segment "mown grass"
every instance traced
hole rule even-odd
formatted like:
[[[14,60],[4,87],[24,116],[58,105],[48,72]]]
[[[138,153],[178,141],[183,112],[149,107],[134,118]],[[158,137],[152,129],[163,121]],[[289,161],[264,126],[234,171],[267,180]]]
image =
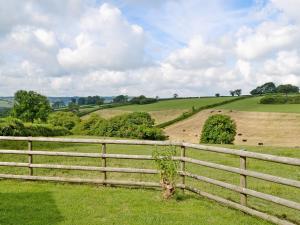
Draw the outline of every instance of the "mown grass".
[[[167,100],[159,101],[155,103],[142,105],[130,105],[118,107],[114,108],[119,110],[134,111],[146,111],[144,112],[153,111],[167,110],[174,109],[183,109],[188,110],[192,108],[193,106],[196,108],[203,106],[212,104],[235,98],[236,97],[212,97],[208,98],[201,98],[181,99]]]
[[[242,111],[264,112],[273,112],[292,113],[300,113],[300,105],[298,104],[273,104],[275,105],[269,104],[259,104],[259,100],[263,97],[253,97],[251,98],[247,98],[239,101],[216,107],[218,109],[224,109]]]
[[[228,209],[211,201],[198,197],[188,195],[182,200],[161,201],[160,193],[156,191],[143,189],[107,188],[85,185],[77,185],[45,183],[6,181],[0,181],[0,225],[39,225],[43,224],[52,225],[157,225],[221,225],[225,224],[238,225],[247,225],[270,224],[266,222],[246,215],[240,212]]]
[[[11,181],[0,181],[0,187],[1,193],[9,193],[13,196],[18,193],[29,194],[44,192],[45,198],[51,197],[61,217],[56,224],[190,224],[269,224],[258,219],[247,216],[237,211],[231,210],[209,201],[189,194],[181,201],[173,200],[169,202],[160,201],[160,195],[159,191],[119,189],[109,188],[105,189],[84,185],[62,185],[47,183],[38,183]],[[300,180],[300,171],[296,167],[251,159],[246,162],[249,169],[274,175]],[[248,187],[262,192],[279,196],[295,201],[300,202],[300,190],[298,189],[250,178],[248,178]],[[300,216],[297,211],[254,198],[249,197],[249,205],[254,208],[300,223]],[[37,150],[60,151],[101,152],[101,145],[46,143],[34,143],[33,147]],[[199,159],[231,166],[239,167],[239,158],[234,156],[187,149],[187,156]],[[238,185],[240,180],[238,175],[194,165],[187,163],[186,168],[190,172]],[[34,163],[41,163],[75,165],[88,165],[101,166],[101,159],[76,158],[41,156],[34,156]],[[42,175],[93,178],[102,178],[102,172],[69,171],[64,170],[34,169],[34,175]],[[234,201],[239,202],[239,194],[211,185],[187,178],[187,184]],[[155,147],[149,146],[133,146],[107,145],[107,153],[138,154],[151,154]],[[230,146],[236,148],[245,148],[249,151],[254,151],[277,155],[300,158],[300,153],[298,149],[260,147]],[[149,161],[141,161],[109,159],[107,166],[146,168],[155,168],[154,163]],[[117,173],[108,173],[108,179],[115,179],[145,181],[159,181],[158,175],[123,174]],[[12,142],[0,141],[0,147],[6,149],[26,149],[26,142]],[[11,215],[18,210],[17,205],[33,204],[34,200],[15,196],[13,201],[17,201],[16,208],[11,204]],[[1,173],[28,174],[28,168],[1,167]],[[0,161],[10,161],[27,162],[28,156],[0,155]],[[11,217],[11,223],[5,224],[19,224]],[[28,212],[28,219],[35,214]],[[0,207],[0,218],[2,210]],[[4,203],[0,203],[2,208]]]

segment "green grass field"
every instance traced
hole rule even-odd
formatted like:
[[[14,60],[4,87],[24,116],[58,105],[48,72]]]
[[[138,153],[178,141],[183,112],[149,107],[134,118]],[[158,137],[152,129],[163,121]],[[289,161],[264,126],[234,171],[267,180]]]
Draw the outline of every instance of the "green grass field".
[[[162,201],[159,192],[151,190],[145,190],[118,188],[107,188],[85,185],[76,185],[8,181],[0,181],[0,225],[40,225],[44,224],[51,225],[156,225],[204,225],[208,224],[215,225],[229,224],[234,225],[247,225],[270,224],[266,222],[246,215],[238,211],[232,210],[202,198],[187,195],[185,199],[178,201],[174,200],[168,201]]]
[[[9,101],[1,100],[0,98],[0,108],[12,108],[13,104],[12,106],[12,103],[8,102]]]
[[[160,199],[160,192],[152,190],[141,190],[121,188],[102,188],[86,185],[74,185],[34,182],[7,181],[2,180],[0,184],[1,197],[0,206],[0,224],[8,225],[13,224],[31,224],[85,224],[167,224],[176,224],[180,225],[191,224],[244,224],[269,224],[258,219],[244,214],[188,193],[181,201],[172,200],[166,203]],[[248,187],[255,190],[300,202],[300,189],[275,184],[248,177]],[[299,173],[296,167],[249,159],[246,166],[252,170],[293,179],[300,180]],[[300,215],[294,210],[251,197],[249,197],[249,206],[262,211],[300,223]],[[40,150],[57,151],[100,152],[101,146],[93,144],[85,145],[81,144],[39,143],[34,142],[33,147]],[[49,156],[34,156],[34,163],[62,164],[71,165],[92,165],[97,166],[101,165],[101,159],[97,159]],[[187,164],[186,168],[190,172],[238,185],[239,181],[239,175],[229,173],[195,165]],[[238,167],[240,162],[238,157],[221,154],[198,151],[187,149],[187,156],[221,164]],[[39,169],[34,169],[34,175],[42,175],[93,178],[101,178],[102,174],[97,172]],[[239,194],[208,184],[190,179],[186,179],[187,184],[192,185],[200,189],[237,202],[239,201]],[[236,148],[245,148],[249,151],[254,151],[283,156],[300,158],[299,149],[261,147],[229,146]],[[138,154],[151,154],[155,147],[149,146],[132,146],[108,145],[107,153]],[[107,166],[146,168],[155,168],[154,162],[143,161],[108,159]],[[159,181],[158,175],[123,174],[117,173],[108,173],[108,179],[114,179],[144,181]],[[0,141],[0,149],[26,149],[28,143],[22,142],[12,142]],[[1,167],[1,173],[28,174],[28,168]],[[0,161],[13,161],[24,162],[28,161],[28,156],[22,156],[0,155]],[[36,222],[29,222],[36,216]],[[46,223],[46,219],[52,223]]]
[[[259,104],[259,100],[263,97],[251,97],[253,98],[249,98],[234,102],[225,105],[219,106],[218,105],[217,109],[224,109],[242,111],[267,112],[272,112],[293,113],[300,113],[300,104],[283,104],[273,105],[263,104]]]
[[[181,109],[188,110],[192,108],[193,106],[196,108],[207,105],[216,103],[235,98],[235,97],[213,97],[209,98],[201,98],[181,99],[167,100],[159,101],[155,103],[142,105],[132,105],[117,107],[113,109],[132,111],[146,111],[144,112],[153,111],[169,110],[176,109]]]

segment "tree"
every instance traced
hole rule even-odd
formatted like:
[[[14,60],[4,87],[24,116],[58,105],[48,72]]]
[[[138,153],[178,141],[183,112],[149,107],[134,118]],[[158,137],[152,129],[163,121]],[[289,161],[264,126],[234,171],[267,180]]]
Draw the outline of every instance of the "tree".
[[[215,97],[220,97],[220,95],[221,94],[217,93],[216,92]]]
[[[173,96],[173,98],[176,98],[174,99],[178,98],[178,94],[176,93],[174,93]]]
[[[30,91],[20,90],[15,93],[14,98],[14,104],[12,112],[12,116],[20,119],[26,122],[33,122],[36,120],[45,122],[47,120],[48,116],[51,111],[51,107],[49,101],[46,96],[41,95],[33,91]]]
[[[229,92],[231,96],[234,96],[235,95],[235,91],[234,90],[230,90]]]
[[[76,104],[77,100],[74,96],[72,99],[71,97],[71,102]]]
[[[135,97],[130,100],[131,103],[134,104],[148,104],[152,103],[157,102],[157,99],[155,98],[147,98],[146,96],[142,95],[141,96]]]
[[[84,97],[79,97],[78,100],[78,105],[85,105],[86,103],[86,98]]]
[[[287,84],[283,85],[279,85],[277,88],[277,92],[280,93],[285,93],[287,95],[289,93],[299,93],[299,87],[291,85],[292,84]]]
[[[271,93],[276,93],[277,89],[276,91],[276,85],[272,82],[268,82],[262,85],[257,87],[250,92],[251,95],[259,95]]]
[[[64,107],[65,107],[65,105],[63,101],[57,101],[53,103],[52,106],[53,109],[58,109]]]
[[[242,90],[241,89],[237,89],[234,91],[237,96],[240,96],[242,92]]]
[[[113,102],[116,103],[124,103],[128,102],[128,96],[126,95],[118,95],[120,96],[115,96],[117,97],[113,98]]]
[[[68,110],[74,113],[78,113],[79,111],[79,105],[77,105],[77,104],[73,102],[69,102],[68,106]]]

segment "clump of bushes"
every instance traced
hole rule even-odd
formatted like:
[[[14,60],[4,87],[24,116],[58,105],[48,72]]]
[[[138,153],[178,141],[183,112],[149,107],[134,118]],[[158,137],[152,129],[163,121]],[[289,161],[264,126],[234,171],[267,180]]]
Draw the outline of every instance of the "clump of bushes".
[[[209,117],[206,121],[203,127],[200,141],[201,143],[218,144],[232,144],[234,140],[236,133],[236,125],[235,123],[229,116],[220,114],[216,114]]]
[[[58,126],[63,127],[69,130],[73,129],[77,123],[78,124],[80,122],[80,118],[75,114],[71,112],[54,112],[56,113],[51,113],[48,118],[48,123],[54,126]]]
[[[293,96],[274,95],[273,95],[269,95],[271,96],[264,96],[264,97],[260,99],[260,104],[300,104],[300,97],[299,95]]]
[[[50,125],[51,124],[42,124],[28,123],[24,123],[20,120],[15,118],[9,117],[7,118],[0,119],[0,136],[63,136],[71,134],[71,132],[67,129],[63,127]]]
[[[83,134],[100,136],[115,137],[131,138],[151,140],[165,140],[166,137],[161,129],[154,127],[154,121],[148,113],[142,112],[133,112],[135,113],[126,114],[114,117],[108,120],[106,120],[96,115],[91,116],[90,118],[81,122],[78,126],[74,128],[74,132]]]
[[[130,101],[130,103],[135,104],[148,104],[152,103],[157,102],[157,99],[155,98],[148,98],[143,95],[140,95],[142,96],[132,98]]]

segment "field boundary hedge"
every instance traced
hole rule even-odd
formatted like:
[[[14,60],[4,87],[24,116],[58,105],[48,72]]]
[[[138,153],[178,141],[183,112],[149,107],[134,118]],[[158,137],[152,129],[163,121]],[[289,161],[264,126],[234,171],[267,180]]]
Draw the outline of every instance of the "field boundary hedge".
[[[194,110],[185,112],[181,114],[181,115],[174,119],[157,125],[155,126],[159,128],[164,128],[178,122],[186,119],[194,115],[203,110],[207,109],[212,108],[230,103],[240,100],[241,100],[252,97],[253,96],[242,96],[234,99],[222,101],[222,102],[211,104],[204,106],[198,107],[200,108],[195,108]]]

